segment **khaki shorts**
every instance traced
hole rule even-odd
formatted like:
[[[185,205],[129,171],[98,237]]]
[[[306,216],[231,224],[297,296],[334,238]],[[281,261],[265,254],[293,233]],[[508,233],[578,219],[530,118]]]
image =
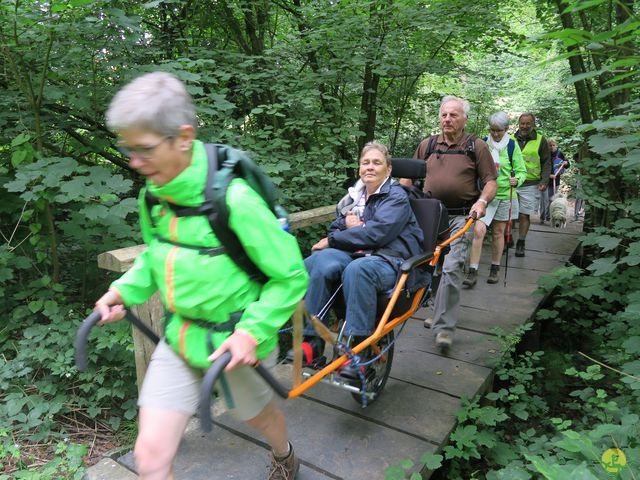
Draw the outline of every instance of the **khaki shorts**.
[[[503,200],[495,199],[487,206],[485,215],[480,219],[485,225],[490,226],[493,221],[501,221],[506,222],[509,218],[509,209],[511,205],[510,219],[517,219],[519,214],[519,203],[516,195],[514,195],[511,201],[509,200]]]
[[[517,189],[519,205],[519,214],[529,215],[533,214],[538,208],[540,196],[540,192],[537,184],[533,185],[529,185],[521,187]]]
[[[163,338],[154,351],[145,376],[138,400],[138,406],[165,409],[184,412],[192,416],[198,408],[201,382],[203,375],[201,370],[192,368],[169,347]],[[267,405],[273,397],[273,391],[251,366],[242,366],[222,374],[216,383],[216,389],[225,401],[228,412],[241,421],[247,421],[257,416]],[[277,348],[266,358],[260,362],[271,369],[277,361],[278,350]]]

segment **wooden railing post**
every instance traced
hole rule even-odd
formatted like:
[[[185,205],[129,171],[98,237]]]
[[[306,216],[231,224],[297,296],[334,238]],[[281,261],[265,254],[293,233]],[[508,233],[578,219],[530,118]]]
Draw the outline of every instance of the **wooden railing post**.
[[[121,273],[125,272],[131,267],[136,256],[144,250],[144,244],[107,252],[98,255],[98,267],[104,269]],[[140,390],[148,364],[155,346],[145,335],[136,328],[132,326],[132,336],[134,345],[137,385]],[[143,304],[132,307],[132,312],[137,316],[157,334],[161,337],[163,328],[162,324],[163,310],[163,306],[159,294],[155,293],[148,301]]]
[[[116,272],[123,273],[130,269],[136,257],[145,250],[145,245],[138,245],[133,247],[128,247],[99,254],[97,259],[99,268]],[[160,296],[156,294],[143,304],[133,307],[132,311],[159,336],[163,335],[162,328],[163,307]],[[137,329],[133,328],[132,336],[133,336],[138,389],[140,389],[150,358],[155,346]],[[308,226],[325,222],[333,219],[335,214],[335,206],[327,206],[296,213],[290,215],[290,229],[295,230]]]

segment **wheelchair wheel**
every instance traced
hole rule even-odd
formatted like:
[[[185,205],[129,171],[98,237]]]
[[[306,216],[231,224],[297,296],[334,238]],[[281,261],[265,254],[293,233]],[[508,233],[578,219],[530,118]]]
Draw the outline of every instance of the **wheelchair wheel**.
[[[379,340],[376,351],[373,351],[371,357],[372,358],[377,356],[390,345],[389,349],[373,363],[367,366],[365,378],[366,382],[367,405],[377,400],[383,389],[389,376],[391,370],[394,351],[394,331],[392,330]],[[362,401],[362,381],[357,381],[361,389],[361,393],[352,393],[353,398],[360,404]]]

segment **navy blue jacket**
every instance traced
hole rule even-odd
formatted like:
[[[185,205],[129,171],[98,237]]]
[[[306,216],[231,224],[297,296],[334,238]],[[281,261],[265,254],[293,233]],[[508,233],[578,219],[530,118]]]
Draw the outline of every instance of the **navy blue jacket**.
[[[336,218],[329,228],[328,241],[330,247],[347,251],[370,250],[376,251],[382,249],[381,256],[386,256],[392,253],[404,259],[422,253],[423,234],[411,209],[408,194],[397,181],[392,181],[390,177],[382,186],[379,193],[373,194],[367,199],[363,216],[364,225],[357,227],[346,229],[345,215],[337,209]]]

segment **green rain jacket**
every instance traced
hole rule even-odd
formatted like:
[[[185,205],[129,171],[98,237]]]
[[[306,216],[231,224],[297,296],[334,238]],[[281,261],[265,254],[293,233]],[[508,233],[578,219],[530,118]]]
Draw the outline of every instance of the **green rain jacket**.
[[[198,206],[204,202],[203,190],[207,175],[207,156],[202,142],[194,140],[191,164],[173,180],[160,187],[148,181],[146,188],[161,201],[150,210],[154,221],[150,220],[144,198],[145,188],[140,192],[139,203],[141,230],[147,249],[137,257],[131,269],[111,285],[120,293],[126,307],[142,303],[159,290],[167,314],[165,318],[165,339],[174,351],[194,367],[207,368],[211,363],[205,358],[230,335],[229,331],[212,331],[207,325],[226,323],[234,312],[243,312],[235,328],[249,334],[257,343],[257,357],[262,360],[276,348],[278,330],[290,317],[306,291],[308,277],[296,239],[282,229],[278,221],[261,197],[243,179],[234,179],[229,186],[226,199],[229,210],[229,226],[236,233],[249,257],[269,279],[265,284],[256,283],[225,254],[210,256],[192,248],[186,248],[166,241],[198,247],[215,248],[221,245],[205,216],[176,217],[170,209],[162,206],[169,202],[183,206]]]
[[[521,150],[516,140],[511,136],[515,143],[513,155],[510,163],[507,148],[502,149],[499,156],[500,164],[500,168],[498,172],[497,185],[498,186],[495,199],[502,200],[509,200],[510,196],[515,196],[515,188],[521,186],[525,180],[527,173],[526,167]],[[518,181],[517,187],[514,187],[514,191],[511,191],[510,179],[512,166],[515,172],[515,176]]]

